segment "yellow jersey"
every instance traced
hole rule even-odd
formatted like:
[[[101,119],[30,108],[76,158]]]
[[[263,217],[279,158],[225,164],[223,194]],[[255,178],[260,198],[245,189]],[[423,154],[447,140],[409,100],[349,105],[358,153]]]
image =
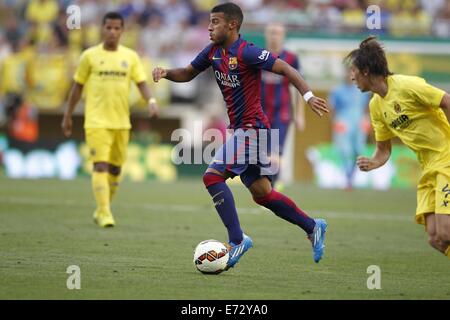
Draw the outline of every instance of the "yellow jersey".
[[[396,136],[400,138],[404,144],[414,151],[423,170],[444,167],[450,165],[450,125],[440,105],[445,91],[432,86],[420,77],[400,75],[387,76],[388,93],[384,98],[375,93],[369,104],[372,125],[375,132],[376,141],[383,141],[388,140]]]
[[[32,61],[29,64],[29,75],[32,85],[28,90],[30,101],[40,109],[58,109],[64,104],[70,85],[70,60],[65,52],[53,52],[51,53],[35,54]]]
[[[0,95],[3,95],[7,93],[15,93],[19,94],[25,92],[26,84],[26,58],[23,54],[19,53],[14,53],[7,57],[0,66]]]
[[[120,129],[130,129],[131,127],[128,101],[130,92],[131,82],[141,83],[147,80],[142,64],[137,53],[130,49],[120,45],[116,51],[109,51],[104,49],[102,44],[90,48],[82,53],[79,64],[75,73],[74,80],[78,83],[84,85],[85,103],[85,115],[84,128],[91,128]]]
[[[54,0],[48,0],[44,1],[36,0],[31,0],[29,3],[25,13],[26,19],[31,22],[42,23],[50,23],[55,20],[58,16],[59,6],[58,1]]]

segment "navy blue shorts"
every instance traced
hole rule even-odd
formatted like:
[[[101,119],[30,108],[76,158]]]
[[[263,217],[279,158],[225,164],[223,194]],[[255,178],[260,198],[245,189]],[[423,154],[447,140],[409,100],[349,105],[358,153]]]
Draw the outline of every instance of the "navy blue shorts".
[[[223,174],[226,172],[231,173],[232,177],[240,176],[242,181],[247,188],[255,181],[263,177],[267,177],[271,182],[272,176],[277,173],[279,168],[274,165],[270,162],[270,150],[278,152],[278,147],[273,138],[270,129],[236,129],[230,138],[217,151],[213,159],[208,168],[214,169]]]
[[[278,129],[279,131],[279,155],[282,155],[284,150],[284,147],[286,139],[290,124],[290,122],[276,121],[272,123],[271,124],[271,128],[274,129]]]

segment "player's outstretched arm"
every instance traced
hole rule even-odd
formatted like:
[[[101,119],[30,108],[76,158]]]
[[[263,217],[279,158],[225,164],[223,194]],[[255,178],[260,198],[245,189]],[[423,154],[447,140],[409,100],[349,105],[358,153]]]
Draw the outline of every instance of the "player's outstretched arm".
[[[304,103],[302,97],[296,92],[296,100],[295,119],[295,123],[297,130],[302,131],[306,130],[305,129],[306,124],[305,117],[305,108]]]
[[[328,113],[329,111],[325,100],[317,97],[313,96],[311,90],[306,82],[302,77],[299,72],[283,60],[278,58],[275,62],[272,68],[272,72],[282,75],[287,77],[291,83],[295,86],[305,99],[313,111],[320,116],[323,116],[324,113]],[[306,96],[305,95],[306,93],[310,93]]]
[[[450,94],[448,93],[446,93],[442,99],[440,104],[440,108],[442,108],[450,124]]]
[[[290,85],[289,89],[291,97],[291,99],[293,102],[292,108],[293,114],[291,119],[294,123],[298,131],[304,131],[305,129],[305,105],[304,100],[300,95],[297,89]]]
[[[83,86],[82,84],[75,82],[74,83],[70,93],[68,102],[68,106],[64,114],[61,126],[63,133],[66,137],[70,136],[72,132],[72,115],[75,108],[81,97]]]
[[[372,157],[370,158],[365,157],[361,156],[358,157],[356,163],[361,171],[370,171],[379,167],[380,167],[386,163],[390,157],[392,147],[391,143],[391,139],[384,141],[376,141],[376,148],[374,153]]]
[[[170,69],[166,69],[158,67],[155,68],[152,73],[153,79],[156,82],[163,78],[167,79],[174,82],[188,82],[195,78],[200,72],[190,65],[184,68]]]

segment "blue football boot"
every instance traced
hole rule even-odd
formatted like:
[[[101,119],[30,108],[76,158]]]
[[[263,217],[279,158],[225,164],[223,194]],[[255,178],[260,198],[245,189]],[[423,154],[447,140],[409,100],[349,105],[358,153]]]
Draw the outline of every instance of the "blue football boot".
[[[327,224],[325,220],[323,219],[314,219],[314,220],[316,224],[312,233],[308,235],[308,239],[311,241],[313,250],[313,257],[315,262],[318,263],[321,259],[323,255],[325,245],[324,245],[326,229],[327,229]]]
[[[237,244],[237,245],[232,242],[229,243],[229,259],[226,266],[225,270],[227,270],[230,268],[234,267],[239,260],[244,254],[245,252],[253,246],[253,242],[251,238],[243,233],[243,239],[240,244]]]

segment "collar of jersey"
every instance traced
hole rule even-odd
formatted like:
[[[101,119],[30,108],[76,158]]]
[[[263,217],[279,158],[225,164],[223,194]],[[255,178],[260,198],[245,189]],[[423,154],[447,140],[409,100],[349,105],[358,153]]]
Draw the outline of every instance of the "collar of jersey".
[[[384,98],[383,96],[382,99],[384,100],[388,100],[390,93],[391,93],[394,79],[393,80],[392,75],[388,75],[387,78],[387,93]]]
[[[104,43],[102,41],[99,45],[99,47],[100,47],[102,51],[109,53],[113,53],[117,52],[121,49],[122,45],[119,44],[117,48],[118,49],[114,51],[108,50],[107,51],[104,47]]]
[[[241,37],[241,34],[239,34],[239,36],[237,40],[233,43],[232,42],[231,46],[227,49],[222,48],[222,53],[226,54],[224,55],[228,54],[236,49],[240,44],[243,40]]]

